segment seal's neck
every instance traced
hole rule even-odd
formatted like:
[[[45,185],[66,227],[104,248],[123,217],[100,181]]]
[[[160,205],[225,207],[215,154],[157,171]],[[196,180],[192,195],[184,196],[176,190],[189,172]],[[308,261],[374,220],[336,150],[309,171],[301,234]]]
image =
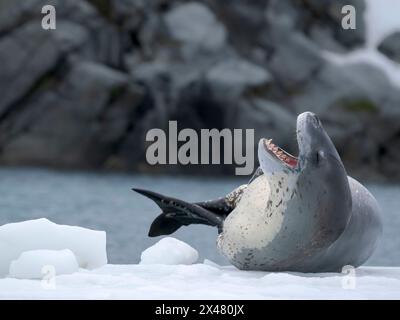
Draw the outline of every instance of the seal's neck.
[[[267,175],[267,179],[270,187],[270,195],[267,206],[267,209],[271,215],[275,211],[284,212],[288,201],[289,201],[296,196],[296,183],[298,178],[298,174],[293,172],[285,172],[277,172],[271,173]]]

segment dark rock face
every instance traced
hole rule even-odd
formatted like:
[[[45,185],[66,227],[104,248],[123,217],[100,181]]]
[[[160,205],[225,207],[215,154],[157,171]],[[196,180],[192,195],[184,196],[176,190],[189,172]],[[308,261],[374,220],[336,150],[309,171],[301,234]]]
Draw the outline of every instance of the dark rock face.
[[[119,143],[128,129],[129,122],[141,98],[141,91],[130,84],[126,75],[92,62],[80,62],[74,64],[65,76],[53,90],[42,90],[31,97],[27,100],[23,110],[9,117],[3,123],[2,128],[3,134],[8,136],[3,143],[2,162],[8,164],[29,164],[54,165],[68,167],[96,167],[102,165],[113,151],[115,145]],[[19,116],[20,112],[24,114],[23,118]]]
[[[312,76],[314,72],[320,68],[324,61],[317,46],[302,34],[297,32],[293,32],[280,40],[277,44],[268,65],[269,68],[274,75],[277,81],[289,90],[298,87]]]
[[[304,0],[234,1],[135,0],[30,0],[24,1],[2,0],[0,4],[0,164],[15,165],[42,165],[62,167],[124,169],[152,172],[232,173],[232,168],[224,166],[148,166],[146,160],[146,132],[153,128],[168,129],[168,120],[177,120],[179,129],[226,128],[255,129],[255,138],[269,137],[294,153],[298,152],[294,137],[296,114],[306,110],[315,111],[322,119],[352,173],[365,172],[400,178],[400,170],[392,164],[400,161],[400,155],[392,148],[400,144],[400,92],[379,69],[366,64],[337,65],[326,58],[323,50],[347,52],[364,44],[366,35],[364,18],[365,4],[363,0],[339,1]],[[57,12],[57,30],[41,29],[41,7],[48,4],[55,5]],[[341,26],[342,6],[350,4],[356,8],[357,29],[345,31]],[[384,40],[378,49],[398,62],[397,34]]]
[[[312,38],[319,42],[315,34],[321,32],[326,36],[330,36],[338,42],[342,46],[346,48],[353,48],[361,46],[365,42],[366,32],[365,22],[363,17],[366,7],[365,0],[352,0],[350,1],[346,0],[328,1],[308,0],[304,0],[307,12],[308,10],[315,17],[308,27],[308,31],[313,34]],[[352,5],[356,10],[356,29],[343,29],[341,26],[343,15],[342,8],[347,5]]]
[[[317,81],[310,83],[306,87],[304,93],[295,97],[292,101],[294,107],[300,112],[305,110],[304,106],[312,104],[318,107],[313,108],[321,118],[328,132],[338,148],[345,163],[350,170],[365,170],[373,167],[375,172],[386,173],[386,167],[381,165],[382,150],[386,148],[388,138],[398,135],[400,126],[389,119],[388,114],[393,115],[393,119],[398,117],[399,112],[395,102],[400,96],[400,91],[391,84],[384,73],[378,69],[366,64],[354,64],[356,65],[338,67],[329,65],[320,71],[316,76]]]
[[[87,36],[84,29],[77,25],[66,23],[61,23],[58,30],[50,35],[50,36],[38,31],[38,24],[31,21],[0,40],[0,59],[2,62],[2,71],[0,75],[0,84],[2,89],[3,95],[0,101],[0,116],[4,116],[17,101],[22,98],[49,73],[54,70],[67,53],[77,47],[84,42]]]
[[[381,52],[389,58],[398,63],[400,63],[400,32],[395,32],[384,39],[378,47],[379,51]]]

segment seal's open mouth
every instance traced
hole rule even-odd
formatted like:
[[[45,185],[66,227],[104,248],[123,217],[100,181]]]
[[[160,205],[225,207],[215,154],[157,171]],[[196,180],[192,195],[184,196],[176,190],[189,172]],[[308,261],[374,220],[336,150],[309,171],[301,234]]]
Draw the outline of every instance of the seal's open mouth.
[[[296,168],[298,163],[298,158],[293,156],[278,146],[273,143],[272,144],[272,139],[266,140],[268,139],[264,139],[264,145],[266,150],[271,154],[272,154],[283,163],[291,168]]]

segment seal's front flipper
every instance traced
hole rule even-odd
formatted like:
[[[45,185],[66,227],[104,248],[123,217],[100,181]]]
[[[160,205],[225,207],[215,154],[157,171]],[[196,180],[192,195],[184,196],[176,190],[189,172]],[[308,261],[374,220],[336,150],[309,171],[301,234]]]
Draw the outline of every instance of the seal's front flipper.
[[[211,200],[200,202],[196,202],[195,204],[203,208],[212,212],[217,215],[222,217],[224,220],[234,208],[234,207],[231,201],[230,203],[227,198],[219,198],[215,200]]]
[[[213,212],[208,210],[197,204],[188,203],[184,201],[146,190],[134,188],[133,190],[151,199],[161,208],[162,212],[153,222],[150,228],[149,235],[151,237],[170,234],[174,232],[183,225],[198,224],[203,224],[218,227],[220,233],[222,229],[223,217],[218,215]]]
[[[234,210],[241,197],[246,189],[248,185],[246,184],[238,187],[224,197],[214,200],[210,200],[202,202],[197,202],[196,204],[207,210],[211,211],[224,219]]]

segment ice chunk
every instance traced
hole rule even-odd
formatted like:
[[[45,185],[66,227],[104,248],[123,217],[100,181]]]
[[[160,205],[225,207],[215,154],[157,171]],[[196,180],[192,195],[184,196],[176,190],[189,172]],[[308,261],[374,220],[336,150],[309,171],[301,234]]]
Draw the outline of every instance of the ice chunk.
[[[148,248],[142,252],[140,264],[159,264],[174,265],[183,264],[188,265],[196,263],[198,259],[198,252],[193,248],[187,244],[181,241],[171,237],[167,237],[162,239],[154,245]]]
[[[5,275],[9,272],[10,262],[18,258],[20,254],[26,251],[43,249],[52,250],[57,250],[70,249],[74,254],[81,268],[93,269],[107,264],[106,243],[106,233],[103,231],[96,231],[79,227],[58,225],[46,219],[38,219],[15,223],[7,224],[0,227],[0,277]]]
[[[23,252],[17,260],[12,261],[9,272],[10,277],[22,279],[42,279],[50,271],[52,275],[71,274],[79,270],[79,266],[76,258],[72,251],[68,249],[62,250],[34,250]]]

